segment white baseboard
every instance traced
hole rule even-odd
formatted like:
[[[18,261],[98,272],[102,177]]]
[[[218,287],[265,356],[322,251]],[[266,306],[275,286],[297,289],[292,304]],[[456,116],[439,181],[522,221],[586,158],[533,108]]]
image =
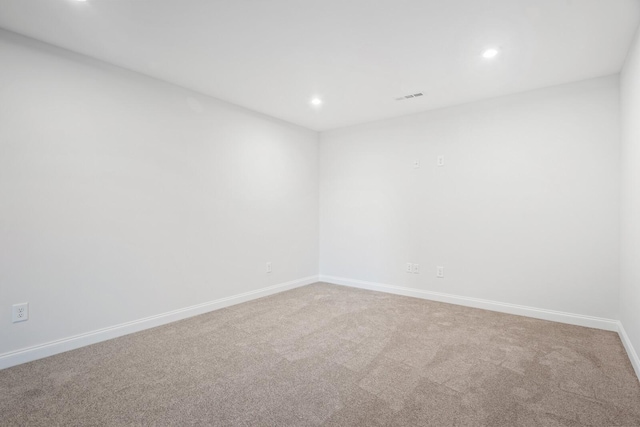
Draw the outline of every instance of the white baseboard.
[[[320,275],[320,281],[328,283],[413,297],[476,308],[558,322],[618,332],[619,328],[619,322],[615,320],[537,308],[475,298],[398,286],[377,283],[351,279]]]
[[[621,340],[625,348],[630,360],[632,365],[639,380],[640,380],[640,358],[638,354],[635,350],[621,322],[618,322],[618,332]]]
[[[308,277],[200,304],[78,335],[11,352],[0,354],[0,370],[89,345],[187,318],[310,284],[320,281],[328,283],[413,297],[477,308],[582,326],[618,332],[638,378],[640,378],[640,358],[634,348],[621,322],[615,320],[536,308],[430,291],[343,278],[322,275]]]
[[[312,276],[283,283],[236,295],[184,308],[105,328],[42,344],[6,353],[0,355],[0,369],[3,369],[82,347],[121,336],[173,322],[248,301],[317,282],[319,276]]]

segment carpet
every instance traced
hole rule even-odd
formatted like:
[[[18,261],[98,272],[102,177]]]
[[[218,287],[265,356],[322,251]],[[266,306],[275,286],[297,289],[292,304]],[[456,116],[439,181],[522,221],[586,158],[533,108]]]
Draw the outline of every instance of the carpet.
[[[395,426],[640,426],[640,385],[616,333],[394,295],[317,283],[0,371],[0,425],[7,426]]]

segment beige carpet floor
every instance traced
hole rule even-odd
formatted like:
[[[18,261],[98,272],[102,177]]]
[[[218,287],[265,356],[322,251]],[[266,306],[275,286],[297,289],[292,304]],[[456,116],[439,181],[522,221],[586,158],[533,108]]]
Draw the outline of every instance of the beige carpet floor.
[[[0,376],[0,426],[165,426],[440,426],[640,426],[640,386],[616,333],[585,328],[410,298],[319,283],[1,371]]]

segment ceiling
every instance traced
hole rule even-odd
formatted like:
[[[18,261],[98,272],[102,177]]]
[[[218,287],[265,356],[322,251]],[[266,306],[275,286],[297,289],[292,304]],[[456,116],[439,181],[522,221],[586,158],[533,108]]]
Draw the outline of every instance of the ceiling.
[[[166,0],[0,0],[0,27],[152,76],[315,130],[320,131],[610,74],[619,72],[640,19],[640,0]],[[491,60],[482,57],[483,50],[496,46],[501,53]],[[401,101],[395,98],[422,91],[425,96]],[[320,107],[311,106],[310,99],[316,95],[324,101]]]

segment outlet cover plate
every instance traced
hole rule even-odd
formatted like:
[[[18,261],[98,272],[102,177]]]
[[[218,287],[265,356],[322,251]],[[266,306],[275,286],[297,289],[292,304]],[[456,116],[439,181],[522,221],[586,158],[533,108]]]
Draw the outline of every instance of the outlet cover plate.
[[[14,304],[12,307],[12,322],[15,323],[25,321],[29,319],[29,314],[28,303],[21,303],[19,304]]]

